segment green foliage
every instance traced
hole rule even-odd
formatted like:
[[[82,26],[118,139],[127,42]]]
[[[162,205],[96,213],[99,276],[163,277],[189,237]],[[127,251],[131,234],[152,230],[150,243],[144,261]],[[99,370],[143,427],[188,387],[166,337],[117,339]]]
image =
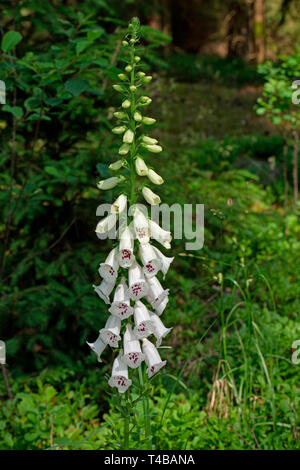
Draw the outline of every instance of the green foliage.
[[[258,115],[265,115],[276,125],[280,125],[284,130],[288,130],[290,127],[294,128],[298,125],[299,119],[299,111],[297,105],[293,104],[292,97],[295,89],[291,86],[299,74],[300,66],[300,55],[299,51],[295,51],[291,56],[281,56],[277,64],[269,61],[259,66],[258,70],[264,79],[264,86],[262,95],[257,102],[256,111]]]
[[[171,76],[175,76],[177,80],[185,82],[196,82],[203,78],[209,80],[211,79],[219,81],[223,83],[232,83],[241,85],[246,83],[257,84],[261,82],[260,78],[257,72],[256,68],[239,59],[231,60],[227,58],[221,58],[217,56],[195,56],[191,54],[181,54],[177,53],[171,55],[168,62],[169,64],[169,72]]]

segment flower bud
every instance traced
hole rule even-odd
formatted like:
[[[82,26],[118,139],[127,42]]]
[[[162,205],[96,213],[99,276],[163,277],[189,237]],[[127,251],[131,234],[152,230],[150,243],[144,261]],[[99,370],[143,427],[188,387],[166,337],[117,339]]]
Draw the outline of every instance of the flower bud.
[[[134,90],[135,92],[137,88],[135,87],[137,86],[132,85],[129,87],[130,91],[134,92]]]
[[[139,56],[135,56],[134,59],[134,60],[136,63],[140,62],[141,58]]]
[[[146,96],[142,96],[140,99],[140,104],[145,105],[147,105],[151,103],[152,101],[152,99]]]
[[[126,155],[128,152],[130,148],[130,146],[126,143],[125,143],[120,147],[119,152],[119,154],[122,155]]]
[[[147,83],[148,83],[152,80],[152,76],[145,76],[142,80],[142,82],[146,84]]]
[[[118,177],[112,177],[104,180],[100,181],[97,183],[97,187],[102,190],[108,190],[113,188],[124,178]]]
[[[119,92],[123,92],[124,90],[122,86],[121,85],[115,84],[114,86],[113,84],[113,89]]]
[[[126,40],[123,40],[122,43],[123,47],[128,47],[129,44],[128,43]]]
[[[131,102],[127,99],[123,101],[122,104],[122,108],[126,109],[130,107],[131,106]]]
[[[126,130],[126,126],[118,126],[114,128],[113,127],[112,132],[115,134],[120,135],[118,134],[123,134]]]
[[[142,122],[143,124],[150,125],[154,124],[156,121],[156,119],[148,117],[143,117]]]
[[[158,145],[146,145],[147,150],[148,150],[153,153],[160,153],[162,151],[162,147]]]
[[[139,176],[146,176],[148,173],[148,168],[144,161],[141,157],[137,156],[136,160],[135,161],[135,165],[136,171]]]
[[[130,72],[132,71],[132,66],[131,65],[127,65],[125,68],[125,71],[129,73]]]
[[[127,144],[131,144],[132,143],[134,138],[134,134],[132,130],[130,129],[128,129],[125,133],[123,137],[123,142]]]
[[[164,182],[163,178],[154,171],[155,170],[149,169],[148,173],[147,175],[151,182],[158,185],[162,184]]]
[[[145,199],[148,203],[152,205],[156,205],[160,203],[161,201],[160,197],[154,193],[153,193],[151,189],[147,187],[143,187],[142,192]]]
[[[130,45],[134,45],[136,41],[134,40],[136,39],[131,38],[133,39],[130,39],[129,43],[130,41]]]
[[[138,122],[142,121],[143,119],[141,113],[140,114],[137,110],[134,114],[134,120]]]
[[[121,159],[109,165],[109,169],[114,170],[114,171],[118,170],[122,167],[124,162]]]
[[[141,79],[142,78],[145,76],[145,73],[141,71],[137,73],[137,77]]]
[[[117,111],[119,112],[114,112],[113,115],[118,119],[123,119],[127,118],[127,114],[121,111]]]
[[[150,137],[148,136],[143,136],[142,141],[147,144],[152,145],[154,145],[158,143],[158,140]]]
[[[125,74],[121,73],[119,74],[118,75],[119,79],[123,81],[127,80],[127,76]]]

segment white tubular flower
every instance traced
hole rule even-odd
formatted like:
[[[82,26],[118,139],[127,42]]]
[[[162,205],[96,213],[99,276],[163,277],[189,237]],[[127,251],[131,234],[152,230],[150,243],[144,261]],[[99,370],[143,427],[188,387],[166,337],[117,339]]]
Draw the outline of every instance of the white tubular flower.
[[[157,315],[159,315],[160,316],[164,311],[167,305],[169,300],[169,299],[167,295],[164,300],[160,301],[162,302],[158,304],[160,305],[154,305],[155,310]]]
[[[115,284],[115,279],[113,283],[109,283],[104,278],[100,285],[96,286],[97,285],[93,285],[95,291],[99,296],[106,304],[110,304],[111,303],[109,297],[109,296],[113,289]]]
[[[126,113],[122,111],[116,111],[118,112],[114,112],[113,115],[118,119],[126,119],[128,117]]]
[[[131,103],[127,98],[124,102],[123,100],[122,107],[123,109],[127,109],[130,108],[131,104]]]
[[[133,236],[129,228],[130,227],[126,227],[124,231],[122,233],[120,239],[119,249],[119,253],[118,257],[120,266],[124,268],[129,268],[132,264],[135,259],[135,257],[133,253],[134,245],[134,241]]]
[[[123,194],[121,194],[112,205],[111,208],[111,213],[114,214],[119,214],[124,211],[125,207],[126,209],[127,201],[127,196]]]
[[[142,121],[143,117],[142,119],[142,116],[140,112],[136,111],[134,114],[134,120],[138,122]]]
[[[151,98],[146,96],[142,96],[140,99],[140,104],[144,106],[149,105],[152,101],[152,99]]]
[[[143,272],[139,264],[135,261],[134,261],[132,265],[129,267],[129,286],[128,293],[130,298],[135,301],[138,300],[147,294],[148,290],[148,287],[144,278]]]
[[[123,160],[117,160],[117,161],[109,165],[109,169],[113,170],[114,171],[118,170],[122,167],[124,163]]]
[[[99,271],[100,276],[108,282],[111,283],[115,283],[117,276],[117,272],[119,267],[118,256],[118,249],[117,247],[112,250],[111,250],[104,263],[101,263],[98,271]]]
[[[146,277],[149,278],[155,276],[162,266],[162,262],[154,250],[154,247],[148,243],[144,244],[140,244],[139,249],[139,253],[144,266],[143,271]]]
[[[152,138],[148,136],[143,136],[142,139],[143,142],[147,144],[154,145],[158,143],[158,140],[154,138]]]
[[[119,393],[123,393],[127,391],[127,389],[131,386],[132,382],[128,377],[128,367],[122,360],[123,351],[121,350],[119,354],[115,360],[114,361],[113,365],[111,378],[109,379],[108,384],[112,387],[117,387]]]
[[[168,361],[162,361],[160,356],[156,348],[150,341],[145,338],[143,341],[142,349],[145,356],[145,361],[148,367],[146,372],[147,372],[149,378],[150,378],[163,367],[164,367],[167,362]]]
[[[155,184],[160,185],[164,183],[164,181],[162,177],[153,170],[151,169],[150,168],[147,175],[151,182],[153,182]]]
[[[150,239],[149,220],[145,217],[144,213],[138,208],[136,208],[134,213],[134,217],[133,222],[135,235],[141,244],[147,243],[151,240]]]
[[[100,335],[99,335],[97,339],[94,343],[91,343],[87,342],[87,343],[92,350],[94,351],[97,356],[97,358],[98,362],[102,362],[101,357],[102,352],[103,352],[107,345],[107,344],[103,342]]]
[[[151,304],[153,308],[155,308],[167,297],[169,293],[169,289],[164,290],[158,279],[155,276],[147,280],[148,288],[148,294],[147,299]]]
[[[121,339],[120,335],[121,321],[119,317],[112,315],[110,315],[106,322],[105,327],[100,330],[100,336],[103,342],[110,345],[111,347],[116,348],[118,347],[118,343]]]
[[[151,322],[152,320],[153,328],[153,333],[157,340],[156,344],[156,348],[160,346],[163,338],[173,329],[171,328],[166,328],[161,320],[157,314],[150,311],[149,311]]]
[[[174,259],[174,257],[167,257],[163,255],[160,250],[153,246],[153,249],[158,258],[161,262],[161,266],[160,269],[164,276],[164,278],[168,271],[170,266]]]
[[[148,311],[146,307],[141,301],[137,301],[135,304],[134,311],[134,318],[135,324],[134,333],[136,337],[140,339],[148,337],[149,335],[153,333],[154,327],[152,322]]]
[[[128,294],[128,287],[126,283],[125,278],[122,278],[121,281],[115,290],[113,302],[109,310],[110,313],[118,317],[122,320],[127,318],[133,314],[133,309],[130,305],[130,300]]]
[[[123,340],[124,354],[122,358],[123,362],[133,369],[137,368],[142,362],[145,358],[144,354],[142,353],[139,341],[133,333],[131,325],[127,323],[126,329]]]
[[[166,231],[160,227],[157,223],[151,220],[149,220],[149,225],[151,237],[163,245],[166,249],[172,248],[170,244],[172,240],[171,232],[170,231]]]
[[[98,182],[97,185],[98,189],[104,190],[108,190],[113,188],[122,181],[123,178],[121,177],[111,177],[104,180]]]
[[[135,165],[136,171],[139,176],[146,176],[148,173],[148,168],[144,161],[141,157],[138,156],[135,161]]]
[[[151,189],[147,187],[143,187],[142,192],[143,195],[146,201],[151,205],[156,205],[160,203],[161,201],[160,197],[154,193],[153,193]]]
[[[126,155],[129,151],[130,147],[129,144],[125,143],[120,147],[119,152],[119,154],[122,155]]]
[[[95,230],[96,233],[103,234],[111,230],[116,224],[117,219],[115,214],[109,214],[108,216],[104,218],[99,222],[98,223]]]
[[[122,134],[126,131],[126,126],[118,126],[112,129],[112,131],[113,133],[117,135]]]
[[[147,118],[146,116],[142,118],[142,123],[146,125],[151,125],[155,123],[156,121],[156,119],[148,117]]]
[[[154,153],[159,153],[163,150],[161,146],[157,145],[145,145],[145,148],[151,152]]]
[[[125,133],[123,137],[123,142],[129,144],[131,144],[132,143],[134,138],[134,134],[132,130],[130,129],[128,129]]]

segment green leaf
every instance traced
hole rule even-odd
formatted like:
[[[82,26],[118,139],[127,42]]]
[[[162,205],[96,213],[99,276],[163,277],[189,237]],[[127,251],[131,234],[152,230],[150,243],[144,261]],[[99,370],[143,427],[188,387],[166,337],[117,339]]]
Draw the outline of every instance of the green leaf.
[[[46,173],[51,174],[49,175],[59,177],[61,173],[60,172],[57,168],[50,166],[46,166],[45,169]]]
[[[87,47],[91,44],[91,42],[87,40],[82,40],[82,39],[78,41],[76,45],[76,53],[79,54],[81,52]]]
[[[8,31],[3,37],[1,43],[1,47],[2,51],[6,53],[7,52],[11,50],[14,47],[22,40],[22,36],[19,32],[13,31]]]
[[[98,28],[100,29],[88,31],[87,35],[87,39],[90,41],[94,41],[94,40],[99,38],[104,32],[104,29],[102,28]]]
[[[2,108],[2,110],[10,113],[14,115],[13,116],[17,119],[20,119],[23,115],[23,109],[20,107],[16,106],[12,107],[8,105],[4,105]]]
[[[88,88],[88,82],[85,80],[78,78],[74,78],[65,82],[64,86],[66,90],[72,94],[74,96],[78,96],[84,91]]]

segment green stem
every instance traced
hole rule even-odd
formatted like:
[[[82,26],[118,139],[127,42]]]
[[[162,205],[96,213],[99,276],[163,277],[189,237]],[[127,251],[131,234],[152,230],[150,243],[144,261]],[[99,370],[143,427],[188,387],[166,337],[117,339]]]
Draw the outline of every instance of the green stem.
[[[152,448],[151,423],[149,409],[149,400],[148,396],[143,396],[142,400],[143,404],[144,421],[145,425],[145,440],[147,445],[147,449],[145,450],[151,450]],[[141,388],[142,394],[144,390],[144,385],[143,372],[142,365],[140,365],[139,368],[139,380]]]
[[[127,411],[127,397],[126,395],[125,398],[126,412],[124,418],[124,450],[128,450],[129,448],[129,415]],[[128,391],[127,390],[126,394],[127,396]]]
[[[135,98],[134,91],[131,91],[131,105],[130,114],[131,112],[130,121],[130,125],[132,132],[133,130],[134,136],[133,141],[130,148],[130,159],[129,163],[130,173],[130,207],[135,203],[135,169],[134,160],[136,148],[135,139],[136,127],[134,118],[135,106],[136,106],[135,102]],[[134,62],[134,46],[132,46],[130,54],[131,58],[131,65],[132,67],[130,84],[133,87],[135,83]]]

